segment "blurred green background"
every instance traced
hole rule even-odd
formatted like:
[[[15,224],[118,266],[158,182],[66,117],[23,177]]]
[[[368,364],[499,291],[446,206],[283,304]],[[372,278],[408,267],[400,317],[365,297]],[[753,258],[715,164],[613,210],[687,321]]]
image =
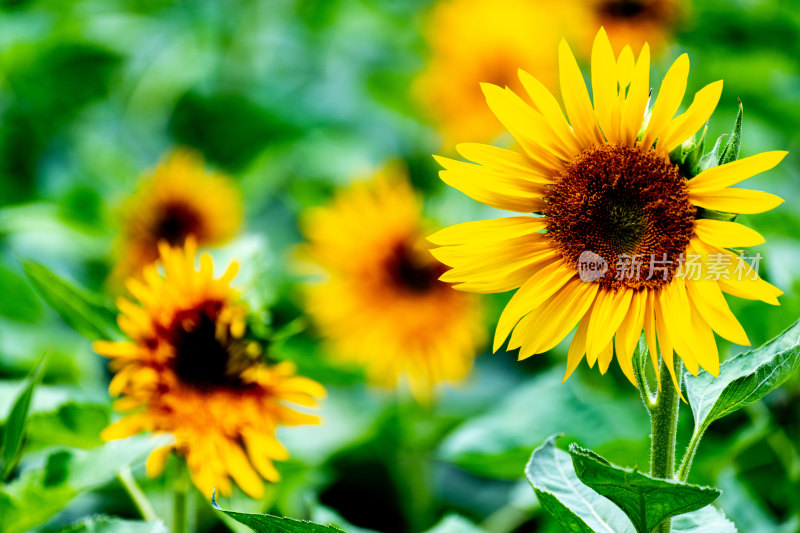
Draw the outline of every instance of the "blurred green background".
[[[52,446],[78,448],[87,473],[66,485],[55,480],[29,487],[29,506],[16,511],[41,516],[35,527],[51,532],[97,512],[136,519],[136,511],[114,476],[114,458],[126,454],[161,517],[170,519],[169,476],[146,481],[137,444],[102,452],[98,433],[112,417],[106,362],[37,297],[23,276],[19,260],[32,258],[91,291],[105,292],[121,202],[133,191],[140,176],[176,145],[200,150],[210,165],[234,177],[245,196],[246,224],[240,237],[214,254],[241,259],[244,269],[239,279],[254,300],[268,305],[278,326],[302,314],[295,276],[287,261],[301,239],[296,220],[305,207],[324,203],[336,188],[366,174],[390,160],[403,159],[432,219],[445,224],[498,215],[439,182],[431,154],[443,150],[436,128],[412,98],[411,84],[426,62],[425,21],[432,4],[426,0],[123,1],[119,0],[36,1],[4,0],[0,9],[0,422],[4,419],[21,381],[45,349],[51,352],[47,374],[34,399],[23,469],[51,460]],[[426,531],[445,518],[448,531],[559,531],[559,527],[539,507],[521,472],[531,450],[557,431],[623,465],[647,467],[648,423],[636,393],[615,365],[605,377],[583,365],[561,386],[567,344],[518,364],[514,353],[483,354],[463,387],[445,389],[434,406],[419,406],[406,396],[368,388],[360,375],[332,367],[321,354],[313,328],[276,348],[329,389],[321,427],[289,429],[279,434],[293,458],[279,465],[284,478],[260,503],[239,494],[220,503],[228,509],[270,512],[388,532]],[[788,327],[800,313],[800,214],[795,201],[800,195],[800,9],[795,1],[693,1],[676,25],[668,46],[654,57],[652,84],[681,50],[690,53],[689,93],[716,79],[725,79],[723,97],[709,127],[712,138],[731,130],[739,97],[744,105],[743,155],[783,149],[792,152],[777,169],[754,179],[752,187],[779,194],[787,202],[769,213],[742,218],[768,239],[760,248],[762,276],[785,291],[780,308],[732,298],[729,302],[756,346]],[[722,488],[719,505],[743,532],[797,531],[800,521],[800,379],[796,378],[761,402],[715,424],[701,446],[691,481]],[[193,513],[196,531],[224,531],[228,529],[198,496]],[[491,308],[486,327],[491,328],[509,294],[484,298]],[[682,407],[681,444],[688,438],[692,416]],[[720,344],[724,357],[742,348]],[[10,503],[0,486],[0,506]]]

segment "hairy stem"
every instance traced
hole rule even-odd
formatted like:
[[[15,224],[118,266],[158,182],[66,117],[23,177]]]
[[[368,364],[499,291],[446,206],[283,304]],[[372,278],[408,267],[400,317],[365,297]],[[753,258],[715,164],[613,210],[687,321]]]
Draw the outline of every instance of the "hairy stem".
[[[672,479],[674,475],[675,456],[679,401],[679,392],[673,384],[671,374],[664,360],[661,360],[659,372],[660,388],[651,411],[651,468],[650,473],[653,477],[665,479]],[[671,522],[668,518],[655,531],[659,533],[669,533],[671,529]],[[675,357],[675,373],[679,380],[678,387],[680,387],[681,371],[681,364],[680,359]]]
[[[676,475],[676,479],[683,482],[687,481],[688,477],[697,449],[706,429],[704,428],[694,431],[684,456],[677,474]]]

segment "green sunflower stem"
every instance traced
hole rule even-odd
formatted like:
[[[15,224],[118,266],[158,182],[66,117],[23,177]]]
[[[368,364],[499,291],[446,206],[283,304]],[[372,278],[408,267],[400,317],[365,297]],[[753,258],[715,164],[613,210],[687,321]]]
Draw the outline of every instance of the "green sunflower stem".
[[[188,491],[189,493],[190,483],[187,466],[182,459],[179,463],[179,470],[174,484],[173,501],[173,533],[186,533],[187,519]]]
[[[142,490],[136,482],[129,467],[125,466],[120,471],[117,476],[119,480],[133,502],[143,520],[148,521],[154,521],[158,519],[152,505]]]
[[[665,479],[674,479],[677,427],[680,398],[678,389],[674,386],[670,371],[662,358],[659,370],[660,389],[656,396],[654,404],[651,410],[651,452],[650,473],[653,477]],[[679,358],[675,357],[675,374],[678,378],[678,388],[681,384],[682,365]],[[671,520],[665,520],[655,531],[659,533],[669,533],[671,529]]]

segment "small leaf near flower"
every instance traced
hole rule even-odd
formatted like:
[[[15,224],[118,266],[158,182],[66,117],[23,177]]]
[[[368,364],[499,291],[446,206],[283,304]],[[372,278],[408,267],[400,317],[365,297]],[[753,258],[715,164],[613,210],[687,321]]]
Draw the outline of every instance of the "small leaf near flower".
[[[248,527],[257,533],[341,533],[342,530],[333,526],[327,526],[311,522],[284,517],[254,513],[247,513],[224,510],[217,503],[213,494],[212,496],[211,503],[214,508]]]
[[[623,468],[612,464],[593,452],[572,444],[569,450],[577,477],[582,482],[613,502],[626,514],[633,524],[637,533],[649,533],[666,519],[678,515],[699,510],[713,502],[721,493],[716,489],[691,485],[672,480],[658,479],[634,470]]]
[[[693,411],[696,431],[704,431],[712,422],[759,400],[785,382],[800,366],[800,320],[774,339],[762,346],[737,356],[721,364],[719,375],[716,379],[705,371],[696,376],[686,375],[686,387],[689,403]]]

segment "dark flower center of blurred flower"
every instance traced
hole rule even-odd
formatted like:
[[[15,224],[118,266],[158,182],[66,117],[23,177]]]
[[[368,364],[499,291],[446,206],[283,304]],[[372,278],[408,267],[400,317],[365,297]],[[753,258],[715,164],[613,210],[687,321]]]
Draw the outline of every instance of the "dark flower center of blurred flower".
[[[183,244],[186,238],[190,235],[197,235],[201,228],[201,221],[199,215],[194,210],[182,203],[172,203],[164,206],[155,226],[155,235],[159,241],[164,240],[174,246]]]
[[[439,285],[443,285],[439,278],[447,268],[437,261],[425,251],[416,250],[409,244],[401,241],[393,250],[387,259],[386,270],[394,283],[402,289],[417,293],[428,292]]]
[[[253,360],[247,358],[244,349],[245,343],[240,339],[231,339],[227,324],[220,325],[218,320],[222,306],[222,302],[208,302],[194,309],[182,311],[174,317],[170,336],[174,350],[173,369],[178,378],[185,384],[200,389],[209,389],[221,387],[240,388],[245,386],[240,377],[242,371],[253,364]]]
[[[599,8],[600,13],[613,18],[634,18],[647,13],[649,1],[644,0],[607,0],[602,2]]]
[[[632,288],[656,288],[670,281],[693,235],[695,208],[689,200],[686,180],[666,156],[653,151],[645,152],[637,148],[607,143],[586,150],[571,162],[548,190],[544,212],[547,219],[547,233],[568,261],[577,267],[581,256],[585,252],[599,255],[609,266],[604,275],[596,280],[605,288],[614,289],[622,286]]]

